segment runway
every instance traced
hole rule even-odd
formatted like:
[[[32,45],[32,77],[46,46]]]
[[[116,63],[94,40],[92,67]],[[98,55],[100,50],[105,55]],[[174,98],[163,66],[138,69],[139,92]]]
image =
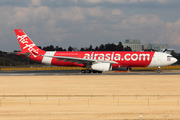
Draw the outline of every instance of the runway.
[[[137,71],[136,70],[128,72],[114,72],[114,71],[99,73],[82,73],[78,70],[32,70],[28,71],[0,71],[0,76],[55,76],[72,75],[180,75],[180,70],[164,70],[163,72],[159,73],[158,74],[155,70]]]

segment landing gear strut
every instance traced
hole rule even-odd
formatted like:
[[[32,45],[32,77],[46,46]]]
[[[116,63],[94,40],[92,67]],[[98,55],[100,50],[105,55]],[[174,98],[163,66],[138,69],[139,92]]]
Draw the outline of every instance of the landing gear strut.
[[[91,73],[91,70],[81,70],[81,73]]]
[[[102,73],[102,71],[98,71],[92,70],[93,71],[89,70],[81,70],[81,73],[92,73],[90,72],[95,73]]]
[[[161,67],[158,67],[157,73],[161,73],[162,71]]]
[[[86,64],[86,69],[85,70],[81,70],[81,73],[91,73],[90,67],[91,69],[91,62],[90,64]]]

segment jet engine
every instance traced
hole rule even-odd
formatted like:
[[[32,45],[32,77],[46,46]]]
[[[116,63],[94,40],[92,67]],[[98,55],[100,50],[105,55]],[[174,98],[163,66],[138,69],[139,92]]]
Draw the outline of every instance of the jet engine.
[[[91,65],[91,69],[93,70],[100,71],[111,71],[112,70],[112,66],[111,63],[95,63]]]

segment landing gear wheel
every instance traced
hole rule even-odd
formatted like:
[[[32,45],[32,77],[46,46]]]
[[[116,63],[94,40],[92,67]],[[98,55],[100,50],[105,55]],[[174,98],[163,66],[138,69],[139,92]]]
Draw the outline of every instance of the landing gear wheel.
[[[163,70],[159,69],[158,68],[157,73],[161,73],[162,71]]]
[[[86,73],[86,70],[81,70],[81,73]]]
[[[102,71],[99,71],[93,70],[93,73],[102,73]]]
[[[161,73],[162,71],[161,67],[159,65],[157,72],[157,73]]]
[[[81,73],[91,73],[91,70],[81,70]]]

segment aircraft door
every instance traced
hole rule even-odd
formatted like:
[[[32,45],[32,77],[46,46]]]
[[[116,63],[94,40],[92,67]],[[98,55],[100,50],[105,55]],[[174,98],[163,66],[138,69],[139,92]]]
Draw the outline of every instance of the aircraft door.
[[[162,56],[163,55],[159,54],[157,56],[156,62],[157,60],[157,65],[160,65],[162,61]]]

